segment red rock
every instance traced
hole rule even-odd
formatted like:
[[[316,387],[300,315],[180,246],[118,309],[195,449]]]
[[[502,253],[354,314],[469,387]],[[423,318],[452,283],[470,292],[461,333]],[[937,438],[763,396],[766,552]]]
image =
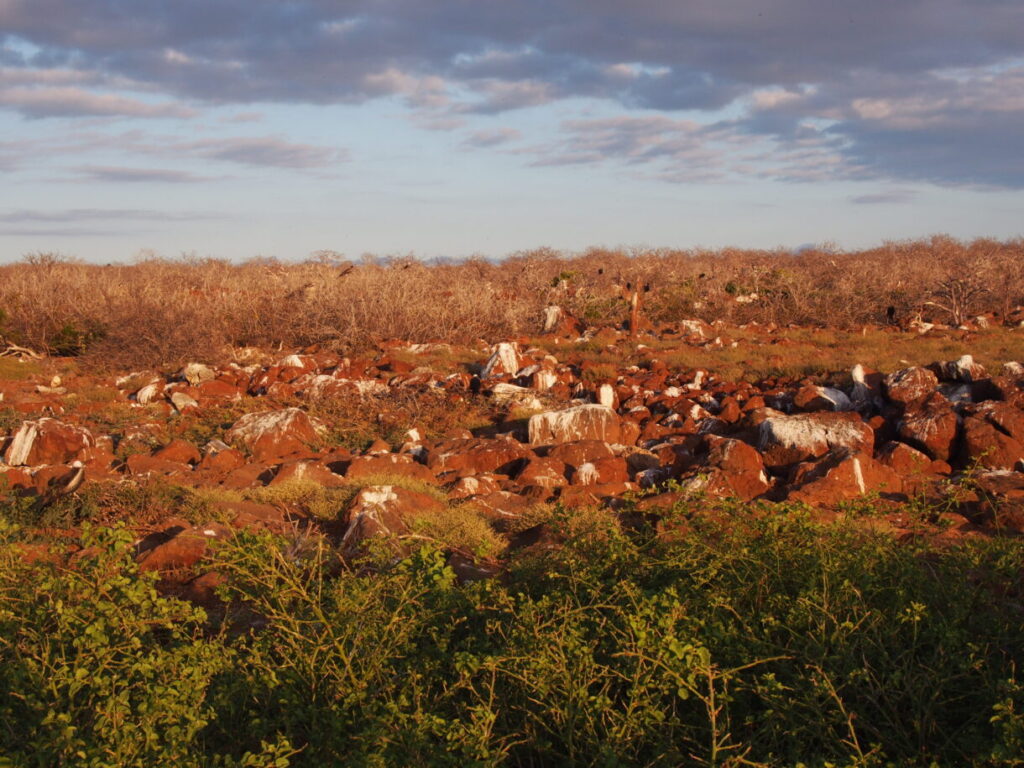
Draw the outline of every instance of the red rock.
[[[459,551],[452,551],[448,557],[447,564],[455,574],[460,584],[491,579],[501,576],[505,569],[501,562],[491,559],[480,559]]]
[[[933,458],[944,461],[949,459],[953,452],[958,430],[958,417],[953,407],[941,394],[933,393],[924,400],[913,405],[898,423],[898,434],[901,439],[922,450]]]
[[[841,390],[809,384],[799,389],[794,398],[794,405],[803,412],[831,411],[845,411],[852,410],[853,406],[851,401]]]
[[[904,443],[890,441],[882,446],[878,451],[877,460],[901,475],[907,475],[931,473],[933,460],[920,451]]]
[[[520,518],[530,510],[532,502],[520,495],[507,491],[496,491],[477,496],[471,502],[475,509],[488,518],[492,527],[500,531],[505,530],[510,523]]]
[[[721,403],[721,408],[717,418],[728,424],[733,424],[740,420],[742,413],[741,407],[735,397],[731,396],[726,396]]]
[[[529,419],[529,442],[533,445],[545,445],[583,440],[598,440],[610,443],[618,443],[620,439],[620,421],[618,415],[610,407],[594,404],[576,406],[560,411],[553,411],[536,414]]]
[[[235,401],[240,400],[243,394],[243,389],[236,384],[219,379],[201,382],[196,388],[196,397],[201,401]]]
[[[938,388],[938,379],[932,371],[919,367],[912,367],[892,373],[885,377],[884,382],[886,394],[891,401],[905,405],[921,399],[933,393]]]
[[[869,453],[873,450],[874,432],[855,412],[840,413],[824,413],[766,416],[758,426],[758,446],[765,465],[771,467],[778,467],[825,455],[831,449],[842,448]]]
[[[271,461],[307,451],[309,447],[319,442],[318,425],[301,409],[295,407],[276,411],[246,414],[239,419],[224,436],[227,441],[239,443],[247,447],[257,461]]]
[[[1014,377],[1004,376],[995,377],[989,381],[994,390],[993,394],[995,398],[1005,401],[1017,408],[1024,409],[1024,378],[1020,377]]]
[[[230,471],[224,478],[220,485],[229,489],[242,489],[266,485],[273,477],[273,471],[271,466],[263,463],[251,463]]]
[[[963,423],[964,447],[964,459],[969,465],[976,463],[985,468],[997,470],[1001,469],[1012,470],[1024,466],[1024,444],[1005,434],[987,421],[976,416],[967,416]]]
[[[12,489],[21,489],[33,487],[33,480],[32,473],[28,468],[20,467],[0,467],[0,492]]]
[[[215,473],[226,473],[244,466],[246,462],[242,453],[238,450],[229,448],[216,451],[210,451],[202,459],[197,467],[198,470],[207,471]]]
[[[515,376],[521,365],[517,345],[513,342],[503,342],[495,345],[488,361],[484,366],[480,376],[483,380],[504,374],[508,376]]]
[[[312,482],[324,487],[339,487],[345,485],[344,479],[319,462],[312,460],[299,460],[283,463],[268,485],[273,486],[296,481]]]
[[[197,447],[191,443],[180,439],[175,439],[166,446],[157,450],[152,454],[154,458],[174,462],[186,464],[196,464],[200,462],[202,457]]]
[[[107,444],[101,444],[99,443],[95,446],[83,450],[80,454],[80,459],[89,470],[90,476],[102,475],[109,474],[118,460]]]
[[[610,482],[590,485],[576,485],[563,488],[560,493],[558,500],[561,505],[568,508],[588,507],[606,505],[621,497],[628,492],[634,492],[639,489],[636,484],[628,482]]]
[[[745,414],[746,413],[763,409],[767,406],[765,400],[761,395],[756,395],[751,397],[743,403],[742,410]]]
[[[179,533],[169,540],[144,553],[139,560],[141,571],[181,571],[191,569],[203,559],[211,541],[230,537],[230,529],[218,523],[211,523],[206,525],[193,527]]]
[[[128,457],[126,464],[129,474],[136,476],[151,474],[170,475],[190,473],[193,468],[187,464],[161,459],[154,456],[142,454],[134,454]]]
[[[639,425],[632,421],[620,422],[619,438],[618,442],[620,445],[631,446],[636,445],[640,437],[640,429]]]
[[[583,464],[597,459],[613,457],[615,455],[613,450],[606,442],[594,440],[583,440],[558,444],[552,447],[547,454],[549,457],[557,459],[572,467],[577,467]]]
[[[960,494],[963,498],[962,509],[970,519],[992,526],[999,530],[1024,533],[1024,473],[1000,470],[978,473],[972,477],[972,485],[976,490]]]
[[[48,465],[38,468],[31,476],[33,486],[38,494],[43,495],[55,488],[64,487],[78,473],[78,467],[64,464],[56,465]]]
[[[456,471],[463,475],[470,474],[496,473],[510,475],[515,474],[521,467],[523,462],[534,455],[527,447],[513,440],[472,438],[466,439],[443,440],[427,448],[427,466],[436,473],[447,471]]]
[[[374,481],[378,485],[386,481],[388,477],[403,477],[434,485],[438,485],[438,480],[435,474],[429,467],[419,463],[407,454],[387,454],[352,458],[344,477],[349,481],[364,480]]]
[[[450,499],[464,499],[480,495],[488,494],[502,490],[502,477],[493,475],[483,474],[459,478],[454,484],[448,494]]]
[[[221,602],[217,595],[217,590],[227,583],[227,577],[223,574],[216,571],[211,571],[200,575],[186,583],[181,593],[181,598],[205,608],[215,608],[220,606]]]
[[[628,483],[630,479],[626,459],[616,457],[604,457],[578,466],[572,474],[572,485],[597,485],[620,484]]]
[[[71,462],[80,458],[83,451],[95,444],[94,438],[87,429],[44,417],[36,421],[26,421],[14,435],[4,454],[4,462],[11,466],[26,465],[33,466]]]
[[[986,402],[972,408],[971,412],[975,415],[984,419],[1004,433],[1017,441],[1024,441],[1024,410],[1009,403],[1003,402]]]
[[[696,467],[696,473],[684,478],[680,481],[688,493],[702,493],[709,496],[749,500],[765,494],[771,487],[760,455],[755,449],[739,440],[708,435],[703,439],[709,452]]]
[[[370,486],[361,490],[349,506],[347,527],[341,543],[341,551],[347,556],[353,556],[360,552],[364,544],[369,538],[399,536],[409,533],[409,524],[420,513],[441,511],[445,506],[431,496],[399,487],[386,485],[382,486]]]
[[[870,492],[902,493],[902,481],[895,471],[865,455],[841,451],[837,451],[811,464],[798,466],[794,483],[799,486],[790,491],[787,497],[789,501],[803,502],[812,506],[831,506],[843,501],[851,500]]]
[[[277,506],[249,501],[228,501],[218,505],[218,510],[229,520],[232,527],[238,529],[265,529],[280,533],[286,531],[289,525],[289,514]]]
[[[516,478],[517,482],[522,486],[536,486],[547,489],[559,487],[569,484],[566,478],[568,470],[567,465],[555,458],[534,458],[529,460]]]

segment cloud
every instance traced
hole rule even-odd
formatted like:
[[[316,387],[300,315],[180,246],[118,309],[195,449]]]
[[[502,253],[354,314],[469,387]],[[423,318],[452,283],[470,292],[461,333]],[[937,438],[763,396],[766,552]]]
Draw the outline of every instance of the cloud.
[[[151,183],[192,183],[210,180],[211,177],[202,176],[185,171],[172,169],[134,168],[110,166],[81,166],[75,170],[85,178],[91,180],[104,182]]]
[[[221,122],[228,123],[243,123],[258,122],[263,119],[263,114],[259,112],[241,112],[221,118]]]
[[[25,209],[0,212],[0,224],[21,224],[44,223],[65,224],[104,221],[163,221],[170,222],[214,219],[223,218],[219,215],[206,212],[175,212],[144,209],[112,209],[80,208],[76,209],[48,210]]]
[[[500,128],[498,129],[481,130],[471,133],[462,143],[463,146],[475,148],[489,148],[501,145],[517,139],[521,138],[522,134],[519,130],[508,128]]]
[[[72,114],[184,116],[180,102],[243,106],[258,103],[352,104],[378,98],[399,98],[417,115],[419,124],[554,104],[570,106],[580,99],[600,99],[642,118],[651,113],[676,120],[680,110],[719,130],[719,137],[669,126],[637,135],[638,126],[607,129],[603,145],[597,128],[584,129],[589,147],[541,147],[536,163],[605,162],[610,155],[670,176],[679,167],[745,166],[738,159],[699,159],[703,152],[721,153],[723,140],[757,149],[767,145],[779,156],[747,163],[752,172],[790,179],[867,178],[1024,188],[1021,85],[1012,68],[1024,58],[1024,4],[1016,0],[863,0],[857,3],[815,3],[804,0],[692,0],[683,4],[646,0],[578,0],[468,3],[462,0],[354,0],[343,5],[316,0],[220,0],[215,3],[156,0],[2,0],[0,25],[8,34],[0,59],[8,68],[51,72],[31,87],[5,77],[6,105],[32,117]],[[226,150],[221,159],[260,158],[261,149]],[[125,82],[147,99],[110,94]],[[300,153],[285,161],[289,167],[311,167]]]
[[[104,94],[73,87],[33,88],[0,88],[0,105],[11,108],[30,118],[98,116],[112,116],[142,118],[187,118],[195,115],[195,111],[174,103],[151,103],[114,94]]]
[[[863,205],[884,204],[903,204],[911,201],[918,196],[914,191],[897,189],[876,193],[866,194],[850,197],[850,202]]]
[[[526,150],[537,157],[532,164],[536,166],[556,166],[616,162],[639,168],[654,167],[647,174],[660,180],[676,182],[717,180],[724,178],[728,170],[727,146],[733,136],[729,131],[687,120],[677,120],[662,116],[624,117],[565,121],[562,125],[563,139],[546,145],[532,147]]]
[[[82,209],[48,210],[29,209],[0,212],[0,236],[73,238],[82,237],[120,236],[150,232],[161,229],[163,225],[181,222],[223,219],[223,215],[206,212],[180,211],[176,212],[140,209]]]
[[[319,168],[348,160],[348,153],[344,150],[307,144],[295,143],[276,137],[213,139],[179,144],[178,148],[200,157],[245,165],[297,169]]]

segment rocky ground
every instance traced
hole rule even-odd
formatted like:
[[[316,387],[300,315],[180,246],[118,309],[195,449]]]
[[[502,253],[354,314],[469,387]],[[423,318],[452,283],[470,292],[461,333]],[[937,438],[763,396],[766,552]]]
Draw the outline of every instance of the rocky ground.
[[[164,587],[201,601],[210,597],[218,575],[204,572],[201,564],[209,543],[251,526],[327,537],[344,557],[355,557],[371,538],[434,537],[448,545],[452,564],[464,579],[498,574],[505,551],[544,542],[544,526],[531,524],[539,506],[611,508],[625,525],[650,524],[666,537],[686,519],[661,520],[660,511],[688,498],[695,515],[722,499],[750,504],[751,515],[803,505],[822,519],[852,518],[895,536],[929,536],[939,540],[1024,533],[1024,364],[1024,330],[1000,328],[1004,348],[1022,353],[984,367],[970,355],[878,372],[859,365],[831,374],[722,377],[713,366],[686,367],[686,351],[746,348],[748,357],[775,355],[803,330],[730,328],[689,321],[632,338],[625,330],[588,329],[565,315],[551,317],[546,335],[472,347],[388,342],[362,355],[342,356],[313,349],[293,353],[238,350],[238,362],[215,366],[196,362],[173,371],[134,371],[112,376],[86,372],[70,359],[3,361],[0,370],[0,503],[31,534],[22,546],[26,557],[73,557],[81,524],[122,518],[138,533],[137,552],[144,569],[160,571]],[[893,343],[913,344],[919,330],[892,334]],[[963,341],[966,333],[947,328],[947,336]]]

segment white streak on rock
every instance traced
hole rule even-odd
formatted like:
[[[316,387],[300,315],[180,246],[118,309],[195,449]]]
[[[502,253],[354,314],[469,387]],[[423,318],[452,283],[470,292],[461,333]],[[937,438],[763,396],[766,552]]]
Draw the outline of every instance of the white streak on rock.
[[[11,466],[19,466],[25,464],[38,434],[38,425],[34,422],[24,422],[14,437],[7,451],[5,459],[6,463]]]

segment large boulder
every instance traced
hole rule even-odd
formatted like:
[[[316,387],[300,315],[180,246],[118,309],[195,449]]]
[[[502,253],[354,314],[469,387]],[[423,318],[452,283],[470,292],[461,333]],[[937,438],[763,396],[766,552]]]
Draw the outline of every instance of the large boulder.
[[[689,491],[700,491],[711,496],[749,500],[762,495],[771,488],[761,455],[751,446],[739,440],[709,435],[704,438],[708,452],[697,474],[682,483]]]
[[[616,412],[607,406],[596,404],[585,404],[558,411],[552,411],[536,414],[529,419],[529,442],[533,445],[543,445],[572,442],[583,440],[596,440],[611,443],[618,443],[620,439],[620,421]]]
[[[481,373],[481,378],[486,379],[501,375],[515,376],[520,366],[520,360],[517,345],[513,342],[501,342],[492,347],[492,353]]]
[[[270,461],[306,451],[319,441],[319,433],[323,428],[311,419],[305,411],[295,407],[281,410],[247,414],[241,417],[228,431],[225,436],[227,441],[242,444],[250,450],[254,458],[260,461]]]
[[[767,416],[758,427],[757,447],[761,451],[764,463],[769,467],[779,467],[819,457],[836,448],[844,448],[871,454],[874,443],[874,431],[858,414],[850,412],[840,413],[821,412],[812,414],[780,415]]]
[[[904,406],[915,401],[921,400],[935,391],[938,387],[938,379],[932,371],[921,367],[912,367],[897,371],[886,376],[883,383],[889,400]]]
[[[915,402],[913,407],[900,419],[898,426],[898,434],[900,439],[920,449],[934,459],[947,461],[953,453],[958,431],[959,418],[952,404],[943,396],[936,391],[920,402]]]
[[[892,468],[873,460],[869,455],[839,449],[814,462],[810,462],[797,468],[793,485],[787,497],[789,501],[798,501],[813,506],[829,506],[856,498],[870,492],[897,493],[902,492],[902,482],[899,476]]]
[[[572,467],[578,467],[582,464],[600,459],[613,457],[615,454],[610,445],[602,441],[594,440],[583,440],[564,443],[553,446],[547,455],[556,458]]]
[[[803,411],[809,412],[828,411],[851,411],[854,407],[849,397],[843,391],[833,388],[809,384],[799,389],[794,398],[794,406]]]
[[[507,475],[515,474],[526,460],[534,455],[531,450],[517,441],[505,439],[462,438],[440,441],[427,447],[426,464],[434,473],[453,472],[463,476],[495,473]]]
[[[568,468],[564,462],[551,457],[535,458],[528,461],[515,480],[522,486],[535,486],[548,489],[564,486],[568,484],[567,476]]]
[[[348,510],[348,525],[342,539],[341,550],[347,556],[357,555],[363,548],[364,542],[372,538],[401,536],[409,533],[409,523],[419,514],[438,511],[444,508],[442,503],[428,495],[396,486],[382,485],[367,487],[361,490],[352,501]]]
[[[140,569],[144,571],[159,571],[163,573],[190,570],[205,557],[210,542],[230,537],[231,531],[224,525],[217,523],[176,530],[169,538],[141,555],[139,559]]]
[[[79,459],[85,450],[95,445],[95,440],[90,432],[85,428],[64,423],[51,418],[42,418],[35,421],[25,421],[13,437],[4,454],[4,462],[10,466],[57,464],[67,463]]]
[[[963,436],[964,462],[969,465],[977,464],[988,469],[997,470],[1012,470],[1020,467],[1024,468],[1024,444],[1005,433],[984,418],[977,416],[967,416],[963,423]]]

